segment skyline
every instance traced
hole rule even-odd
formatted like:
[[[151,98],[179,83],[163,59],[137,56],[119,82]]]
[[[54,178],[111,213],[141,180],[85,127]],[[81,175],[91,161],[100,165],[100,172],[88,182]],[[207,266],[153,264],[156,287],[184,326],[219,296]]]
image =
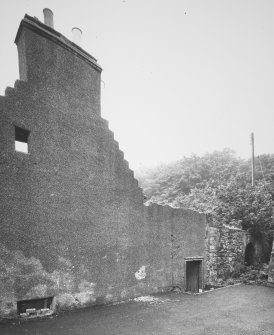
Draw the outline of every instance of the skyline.
[[[273,88],[274,84],[274,50],[273,46],[274,26],[273,18],[274,4],[270,1],[249,1],[247,6],[245,1],[190,1],[98,0],[90,2],[81,0],[76,3],[63,1],[25,0],[12,0],[3,6],[5,14],[0,23],[2,52],[0,56],[0,94],[3,95],[6,87],[14,85],[14,81],[19,78],[16,46],[13,42],[21,20],[25,14],[38,17],[43,23],[43,8],[48,7],[54,12],[55,29],[70,39],[70,29],[76,25],[83,30],[83,38],[82,47],[94,57],[103,68],[102,77],[102,116],[107,119],[131,168],[138,169],[178,160],[193,153],[198,155],[230,147],[239,156],[246,158],[251,156],[250,134],[254,131],[255,141],[255,156],[267,153],[274,154],[274,133],[272,129],[274,104]]]

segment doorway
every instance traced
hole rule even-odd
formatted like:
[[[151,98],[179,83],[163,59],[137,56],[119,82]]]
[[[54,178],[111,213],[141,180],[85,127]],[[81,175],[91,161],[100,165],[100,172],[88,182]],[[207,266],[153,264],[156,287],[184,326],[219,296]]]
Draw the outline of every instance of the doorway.
[[[189,292],[195,293],[199,292],[199,289],[202,289],[202,260],[189,260],[187,261],[186,262],[186,291]]]

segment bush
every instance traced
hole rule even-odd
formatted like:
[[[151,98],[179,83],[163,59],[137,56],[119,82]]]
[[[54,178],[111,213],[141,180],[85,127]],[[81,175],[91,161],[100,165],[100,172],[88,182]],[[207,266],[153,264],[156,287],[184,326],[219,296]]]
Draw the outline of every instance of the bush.
[[[235,266],[234,270],[231,275],[232,278],[238,278],[248,270],[248,267],[247,266],[240,263],[237,263]]]
[[[235,284],[234,280],[230,278],[230,279],[227,280],[226,284],[229,285],[234,285]]]

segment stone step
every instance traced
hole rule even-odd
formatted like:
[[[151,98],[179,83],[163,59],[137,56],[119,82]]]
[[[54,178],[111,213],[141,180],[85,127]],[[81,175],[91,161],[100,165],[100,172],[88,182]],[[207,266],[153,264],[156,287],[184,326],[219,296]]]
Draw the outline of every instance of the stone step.
[[[4,102],[5,98],[5,96],[1,96],[0,94],[0,104],[2,104]]]
[[[8,86],[7,88],[6,86],[5,92],[5,96],[10,96],[14,94],[16,90],[13,88]]]
[[[27,86],[27,82],[20,80],[16,80],[14,84],[14,88],[17,90],[25,88]]]

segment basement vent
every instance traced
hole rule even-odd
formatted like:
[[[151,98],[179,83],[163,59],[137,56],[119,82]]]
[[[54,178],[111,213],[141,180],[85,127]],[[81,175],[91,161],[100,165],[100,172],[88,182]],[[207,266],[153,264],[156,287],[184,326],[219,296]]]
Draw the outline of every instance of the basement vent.
[[[28,143],[28,139],[30,132],[28,130],[15,126],[15,150],[18,152],[27,153],[29,152]]]
[[[33,316],[40,315],[42,314],[47,315],[52,313],[52,305],[53,297],[48,297],[46,298],[35,299],[29,300],[22,300],[17,302],[17,311],[19,315],[24,316]]]

